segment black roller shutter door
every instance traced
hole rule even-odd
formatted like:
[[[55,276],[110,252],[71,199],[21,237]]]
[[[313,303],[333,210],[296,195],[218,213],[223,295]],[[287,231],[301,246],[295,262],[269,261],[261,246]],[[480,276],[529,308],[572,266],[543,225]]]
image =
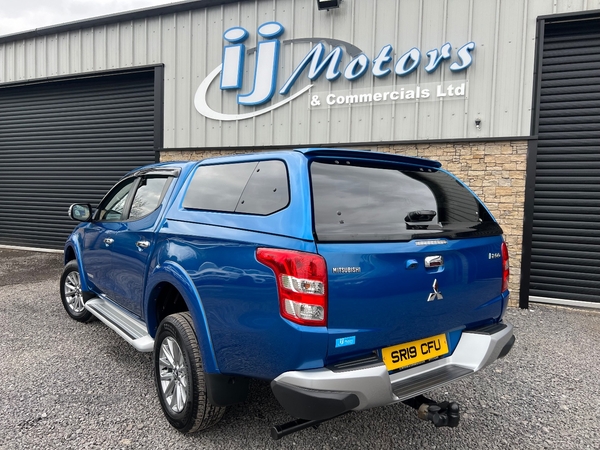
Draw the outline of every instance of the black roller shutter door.
[[[539,113],[538,144],[536,168],[531,255],[530,296],[571,301],[600,302],[600,31],[600,20],[596,19],[546,24],[544,36]]]
[[[124,174],[133,168],[155,161],[155,114],[154,69],[133,73],[40,83],[0,89],[0,244],[4,245],[51,249],[62,249],[66,238],[76,223],[67,217],[68,205],[77,202],[88,202],[95,206],[111,186]]]

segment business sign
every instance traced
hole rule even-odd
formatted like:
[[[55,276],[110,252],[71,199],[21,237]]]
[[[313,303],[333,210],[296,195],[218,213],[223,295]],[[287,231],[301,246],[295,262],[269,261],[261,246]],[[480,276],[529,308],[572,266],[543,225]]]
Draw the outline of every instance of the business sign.
[[[264,39],[254,48],[246,49],[245,43],[250,33],[242,27],[230,28],[222,35],[227,43],[223,49],[222,63],[209,73],[197,89],[194,101],[197,111],[208,118],[224,121],[242,120],[256,117],[281,107],[303,96],[313,87],[316,80],[323,75],[331,84],[342,78],[352,82],[368,75],[381,79],[393,76],[403,78],[421,68],[429,75],[444,67],[454,73],[466,70],[473,62],[474,42],[469,42],[458,48],[454,57],[451,43],[446,43],[439,48],[430,49],[425,53],[427,60],[423,61],[421,49],[414,47],[394,59],[394,50],[391,44],[383,46],[372,59],[351,43],[329,38],[301,38],[282,41],[278,38],[286,32],[284,26],[277,22],[267,22],[258,27],[258,34]],[[309,107],[314,108],[346,105],[465,97],[466,82],[417,85],[379,91],[374,90],[331,93],[313,93],[309,98]],[[279,62],[282,44],[317,42],[288,76],[282,86],[277,86]],[[232,95],[236,95],[237,104],[248,108],[249,112],[232,114],[216,111],[207,102],[208,89],[219,76],[221,91],[232,91]],[[246,57],[255,54],[255,71],[251,92],[241,93]],[[292,87],[302,84],[302,79],[306,84],[293,94]],[[332,49],[327,53],[326,43]]]

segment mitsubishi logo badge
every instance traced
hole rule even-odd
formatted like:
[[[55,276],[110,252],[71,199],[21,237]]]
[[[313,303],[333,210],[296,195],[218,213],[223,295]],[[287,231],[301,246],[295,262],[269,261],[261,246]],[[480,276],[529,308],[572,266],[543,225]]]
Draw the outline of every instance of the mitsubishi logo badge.
[[[433,292],[429,294],[429,296],[427,300],[428,302],[436,300],[442,300],[443,298],[442,294],[439,290],[437,279],[435,279],[432,286],[433,288]]]

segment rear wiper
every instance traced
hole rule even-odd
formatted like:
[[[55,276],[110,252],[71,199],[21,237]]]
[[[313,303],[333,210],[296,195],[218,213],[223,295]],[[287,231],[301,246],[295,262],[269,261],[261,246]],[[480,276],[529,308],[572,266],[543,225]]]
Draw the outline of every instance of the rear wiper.
[[[435,217],[437,213],[432,210],[422,210],[418,211],[413,211],[409,212],[405,218],[405,222],[428,222],[432,221]]]

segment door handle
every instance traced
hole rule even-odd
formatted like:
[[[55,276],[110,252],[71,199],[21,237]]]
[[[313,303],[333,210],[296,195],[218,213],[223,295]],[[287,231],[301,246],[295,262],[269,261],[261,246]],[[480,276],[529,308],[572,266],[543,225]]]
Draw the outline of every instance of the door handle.
[[[141,240],[136,242],[136,246],[141,249],[145,249],[149,247],[150,246],[150,242],[145,240]]]
[[[102,241],[107,245],[110,245],[114,243],[114,239],[110,238],[106,238]]]
[[[425,258],[425,267],[428,268],[432,268],[441,267],[444,265],[444,261],[443,256],[439,255],[435,255],[437,256],[429,256]]]

